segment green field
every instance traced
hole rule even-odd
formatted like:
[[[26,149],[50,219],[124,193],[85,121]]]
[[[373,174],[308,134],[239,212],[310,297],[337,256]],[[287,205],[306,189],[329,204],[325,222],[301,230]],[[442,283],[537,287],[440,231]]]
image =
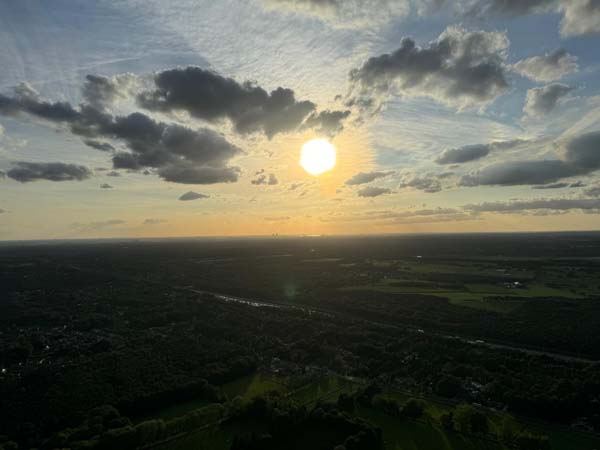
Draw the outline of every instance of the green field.
[[[566,278],[565,274],[569,268],[560,266],[534,270],[528,266],[525,268],[506,260],[491,261],[461,261],[453,263],[434,262],[418,259],[409,260],[366,260],[365,265],[385,271],[385,275],[375,279],[371,278],[368,283],[338,287],[340,291],[354,291],[377,292],[387,294],[417,294],[434,296],[448,299],[452,304],[507,314],[528,299],[543,298],[553,298],[572,299],[581,298],[598,291],[597,279],[584,275],[578,275],[574,278]],[[517,280],[522,284],[516,288],[512,283]]]
[[[506,448],[492,438],[465,435],[457,432],[449,432],[440,427],[439,420],[441,415],[452,410],[454,406],[452,402],[427,398],[423,400],[426,405],[424,418],[418,421],[411,421],[404,418],[391,416],[371,407],[359,407],[352,415],[363,419],[382,429],[387,450],[505,450]],[[249,399],[273,390],[288,396],[293,400],[310,408],[318,401],[335,402],[341,393],[353,393],[363,385],[356,381],[334,375],[329,375],[292,391],[286,390],[283,378],[267,374],[257,373],[223,385],[222,390],[232,397],[238,396]],[[501,435],[503,429],[509,427],[516,433],[527,431],[548,436],[553,450],[591,450],[600,447],[600,440],[589,434],[517,420],[505,413],[483,410],[488,418],[492,434]],[[266,432],[266,424],[253,420],[217,425],[218,417],[212,417],[206,424],[215,424],[160,446],[163,450],[227,450],[231,445],[235,435]],[[396,392],[383,395],[404,404],[411,396],[407,393]],[[169,408],[163,411],[164,417],[175,409]]]

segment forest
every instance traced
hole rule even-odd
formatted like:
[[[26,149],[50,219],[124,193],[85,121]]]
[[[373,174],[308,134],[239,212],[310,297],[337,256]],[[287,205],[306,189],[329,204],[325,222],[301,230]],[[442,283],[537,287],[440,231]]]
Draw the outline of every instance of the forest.
[[[426,440],[436,435],[450,448],[592,449],[600,444],[600,366],[598,362],[598,260],[581,254],[577,248],[600,246],[599,235],[530,236],[525,244],[506,245],[506,236],[463,237],[475,243],[453,242],[444,236],[428,246],[417,238],[378,238],[372,242],[325,238],[256,240],[45,243],[2,247],[0,254],[0,331],[0,445],[6,449],[210,448],[241,449],[315,448],[332,449],[401,448],[409,442],[417,449],[440,444]],[[459,248],[471,248],[471,253],[456,253]]]

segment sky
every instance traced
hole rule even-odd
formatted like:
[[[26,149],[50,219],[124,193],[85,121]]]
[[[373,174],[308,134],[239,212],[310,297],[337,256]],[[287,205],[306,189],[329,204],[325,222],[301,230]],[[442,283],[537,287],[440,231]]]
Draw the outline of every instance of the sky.
[[[97,0],[6,0],[0,8],[0,240],[132,237],[346,234],[598,230],[600,224],[600,0]],[[315,177],[299,165],[302,145],[314,139],[325,139],[336,147],[336,167]]]

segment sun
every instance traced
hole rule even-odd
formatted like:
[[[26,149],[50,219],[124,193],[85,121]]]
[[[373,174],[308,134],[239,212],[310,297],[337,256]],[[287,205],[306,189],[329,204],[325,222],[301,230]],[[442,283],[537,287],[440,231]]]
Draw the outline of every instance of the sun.
[[[302,147],[301,152],[300,164],[310,175],[319,175],[334,168],[336,164],[336,149],[331,143],[324,139],[314,139],[305,143]]]

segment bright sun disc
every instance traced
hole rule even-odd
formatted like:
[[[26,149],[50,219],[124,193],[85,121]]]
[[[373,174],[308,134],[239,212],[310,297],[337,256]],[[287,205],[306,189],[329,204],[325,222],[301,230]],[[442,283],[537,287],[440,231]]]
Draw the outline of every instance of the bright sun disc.
[[[336,163],[336,149],[331,143],[324,139],[315,139],[307,142],[302,146],[301,153],[300,164],[310,175],[318,175],[332,169]]]

